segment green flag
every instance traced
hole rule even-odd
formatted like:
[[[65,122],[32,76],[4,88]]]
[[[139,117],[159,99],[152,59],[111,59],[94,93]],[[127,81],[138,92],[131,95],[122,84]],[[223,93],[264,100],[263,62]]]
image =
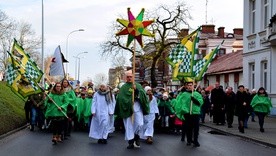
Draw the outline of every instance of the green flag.
[[[35,62],[31,59],[29,55],[25,53],[23,48],[18,44],[16,40],[15,39],[10,53],[9,51],[8,53],[10,56],[5,74],[5,80],[6,80],[9,87],[17,94],[25,98],[31,94],[35,94],[41,92],[41,88],[38,84],[42,77],[43,73],[39,68]]]

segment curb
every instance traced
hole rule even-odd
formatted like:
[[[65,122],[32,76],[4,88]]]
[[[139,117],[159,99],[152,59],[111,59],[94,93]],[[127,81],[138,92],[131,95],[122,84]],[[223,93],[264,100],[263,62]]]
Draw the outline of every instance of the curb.
[[[272,148],[276,148],[276,145],[274,144],[273,144],[266,142],[251,138],[250,138],[246,136],[241,135],[228,132],[214,127],[202,124],[199,125],[210,128],[225,134],[234,136],[242,138],[247,140],[252,141],[256,143],[258,143]]]
[[[22,126],[13,130],[10,131],[4,134],[0,135],[0,140],[4,139],[4,138],[13,134],[21,130],[26,128],[27,126],[28,125],[23,125],[25,126]]]

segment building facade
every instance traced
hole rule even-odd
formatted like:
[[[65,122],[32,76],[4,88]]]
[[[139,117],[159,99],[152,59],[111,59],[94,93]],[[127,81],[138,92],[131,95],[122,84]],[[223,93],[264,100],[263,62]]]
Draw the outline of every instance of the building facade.
[[[276,83],[275,79],[276,75],[276,22],[275,18],[276,10],[276,1],[272,0],[244,0],[244,36],[243,41],[244,41],[243,64],[243,75],[244,85],[250,89],[264,87],[268,93],[271,98],[273,105],[273,109],[271,114],[276,115]]]

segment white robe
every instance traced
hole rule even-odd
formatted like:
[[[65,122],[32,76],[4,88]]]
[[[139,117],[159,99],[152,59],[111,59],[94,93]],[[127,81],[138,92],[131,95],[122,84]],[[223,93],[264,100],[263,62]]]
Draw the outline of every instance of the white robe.
[[[159,115],[159,111],[157,101],[155,97],[153,95],[153,98],[150,103],[149,106],[150,106],[150,110],[149,114],[144,116],[144,124],[142,130],[140,134],[140,136],[142,139],[146,139],[148,136],[153,137],[154,130],[154,126],[155,114],[158,113]]]
[[[133,118],[132,120],[132,116],[128,117],[129,118],[124,118],[123,121],[125,129],[125,140],[130,140],[134,139],[134,134],[138,134],[139,135],[141,128],[142,130],[143,122],[143,115],[142,110],[139,102],[134,102],[134,109]],[[133,119],[133,123],[132,121]]]
[[[96,139],[107,139],[108,134],[108,130],[109,114],[111,111],[109,105],[113,104],[111,103],[107,103],[107,102],[104,95],[101,95],[97,92],[96,92],[93,98],[92,102],[91,113],[94,114],[95,112],[95,116],[92,117],[91,125],[90,128],[89,137]],[[114,101],[115,101],[114,97],[113,100]]]
[[[109,115],[108,129],[108,133],[113,133],[115,131],[114,122],[115,118],[114,120],[114,112],[116,103],[115,99],[111,104],[107,105],[109,106],[109,113],[110,117]]]

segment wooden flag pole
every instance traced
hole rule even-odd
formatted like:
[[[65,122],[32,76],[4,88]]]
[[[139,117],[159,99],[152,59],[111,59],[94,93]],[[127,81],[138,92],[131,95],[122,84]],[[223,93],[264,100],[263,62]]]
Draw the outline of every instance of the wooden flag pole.
[[[134,87],[135,83],[135,74],[136,68],[135,67],[136,53],[136,42],[134,39],[133,50],[133,54],[132,67],[133,65],[132,70],[132,84]],[[132,93],[132,100],[134,106],[134,90]]]
[[[190,116],[192,114],[193,102],[191,99],[190,108]],[[194,93],[194,89],[195,77],[193,77],[193,84],[192,88],[193,86],[192,91],[192,97]]]
[[[132,67],[133,65],[132,70],[132,83],[133,87],[132,98],[132,106],[133,104],[132,108],[133,110],[132,119],[132,124],[134,121],[134,109],[135,91],[134,87],[135,83],[135,73],[136,69],[135,67],[136,53],[136,42],[134,39],[133,48],[133,54]]]

